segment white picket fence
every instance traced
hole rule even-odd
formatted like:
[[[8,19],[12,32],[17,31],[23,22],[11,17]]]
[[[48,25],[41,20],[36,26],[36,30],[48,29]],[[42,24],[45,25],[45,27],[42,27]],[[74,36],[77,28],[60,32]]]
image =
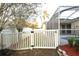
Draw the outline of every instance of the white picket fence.
[[[58,45],[58,30],[34,30],[34,33],[30,33],[26,32],[26,33],[21,32],[17,34],[7,34],[9,33],[5,34],[1,33],[0,36],[0,47],[4,49],[4,48],[13,49],[24,49],[37,48],[56,48]],[[3,43],[1,41],[2,39]],[[2,45],[4,46],[1,46]]]

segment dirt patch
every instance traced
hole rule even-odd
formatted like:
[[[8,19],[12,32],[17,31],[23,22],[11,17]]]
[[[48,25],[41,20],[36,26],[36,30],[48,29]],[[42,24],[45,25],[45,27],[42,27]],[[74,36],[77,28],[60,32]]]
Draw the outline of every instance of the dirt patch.
[[[58,56],[57,50],[55,49],[35,49],[29,50],[31,49],[21,50],[10,50],[6,49],[4,50],[0,50],[0,52],[3,52],[1,53],[0,54],[0,55],[5,56]]]

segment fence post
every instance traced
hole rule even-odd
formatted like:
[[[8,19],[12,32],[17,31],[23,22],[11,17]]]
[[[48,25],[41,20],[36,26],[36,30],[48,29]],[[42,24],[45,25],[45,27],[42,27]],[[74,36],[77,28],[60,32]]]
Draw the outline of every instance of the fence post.
[[[34,31],[31,31],[31,50],[32,48],[33,46],[34,48]]]
[[[54,35],[55,39],[55,47],[59,46],[58,45],[58,38],[59,40],[58,35],[58,31],[57,29],[54,33],[55,37]]]
[[[2,46],[1,37],[1,32],[0,35],[0,49],[2,49],[1,44]]]
[[[3,36],[2,38],[3,34],[1,32],[1,49],[3,49]]]

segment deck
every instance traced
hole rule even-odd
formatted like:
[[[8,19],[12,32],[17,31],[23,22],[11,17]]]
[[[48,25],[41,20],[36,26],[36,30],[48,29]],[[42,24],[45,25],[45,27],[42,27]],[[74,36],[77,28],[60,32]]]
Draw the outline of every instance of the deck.
[[[0,52],[2,52],[2,54],[0,53],[1,56],[58,56],[57,50],[55,49],[34,49],[30,50],[32,49],[20,50],[10,50],[6,49],[1,51],[0,49]]]

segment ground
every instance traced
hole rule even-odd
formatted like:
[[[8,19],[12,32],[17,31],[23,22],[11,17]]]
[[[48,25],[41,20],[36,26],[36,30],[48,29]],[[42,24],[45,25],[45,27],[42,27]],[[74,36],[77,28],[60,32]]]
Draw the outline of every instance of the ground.
[[[31,49],[21,50],[10,50],[6,49],[3,54],[4,57],[5,55],[10,56],[58,56],[57,50],[55,49],[37,49],[29,50]],[[2,54],[1,53],[0,54],[1,56]],[[1,52],[3,51],[0,51]]]

